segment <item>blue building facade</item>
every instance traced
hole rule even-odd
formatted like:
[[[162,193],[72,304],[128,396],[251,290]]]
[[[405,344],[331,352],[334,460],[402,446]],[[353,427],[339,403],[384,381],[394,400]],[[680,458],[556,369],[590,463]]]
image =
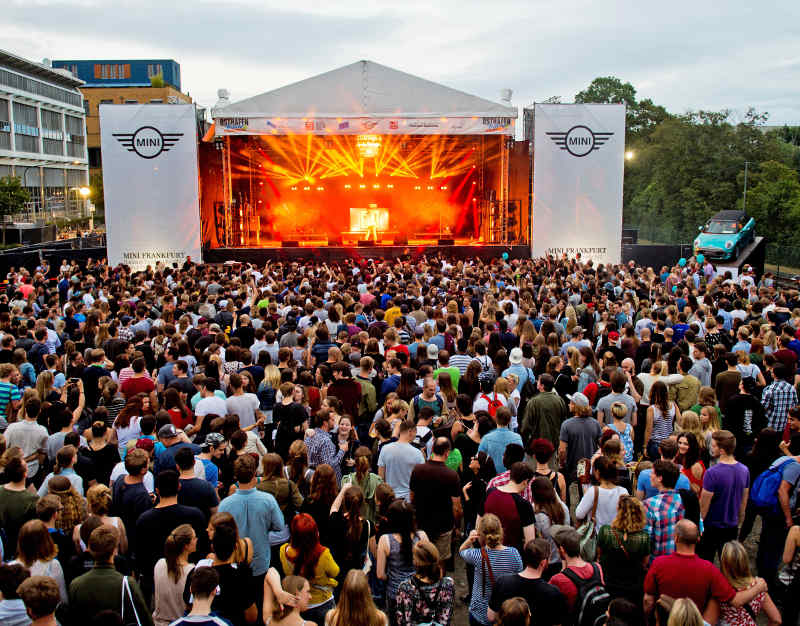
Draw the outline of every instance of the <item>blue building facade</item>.
[[[84,87],[149,87],[153,76],[161,75],[166,85],[170,85],[180,91],[181,87],[180,64],[170,59],[122,60],[52,60],[52,67],[67,69],[85,83]]]

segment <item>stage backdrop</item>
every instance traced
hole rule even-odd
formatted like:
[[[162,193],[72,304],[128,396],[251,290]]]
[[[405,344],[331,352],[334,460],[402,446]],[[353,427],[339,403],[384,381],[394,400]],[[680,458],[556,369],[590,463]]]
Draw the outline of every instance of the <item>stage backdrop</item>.
[[[533,258],[551,254],[559,257],[564,253],[574,257],[579,252],[583,258],[605,263],[621,263],[622,202],[625,134],[625,106],[612,104],[536,104],[534,114],[534,160],[532,246]]]
[[[101,140],[108,257],[110,265],[124,263],[137,272],[160,261],[168,265],[181,264],[190,255],[195,262],[201,260],[196,121],[195,106],[190,104],[102,105],[100,109]]]

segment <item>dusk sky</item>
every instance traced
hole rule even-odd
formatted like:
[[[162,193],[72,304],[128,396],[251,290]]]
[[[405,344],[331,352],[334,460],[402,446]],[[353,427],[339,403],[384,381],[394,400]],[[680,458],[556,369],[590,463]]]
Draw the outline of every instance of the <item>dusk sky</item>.
[[[520,106],[558,95],[567,103],[596,76],[614,75],[633,84],[639,98],[649,98],[676,114],[695,109],[732,109],[737,120],[749,106],[770,114],[769,124],[800,124],[800,2],[689,2],[681,0],[669,3],[563,1],[541,0],[485,2],[468,1],[340,2],[292,4],[260,0],[217,1],[191,0],[119,2],[88,0],[5,0],[0,28],[0,48],[30,59],[173,58],[181,64],[182,86],[200,106],[214,106],[217,88],[229,88],[233,102],[366,58],[497,102],[501,87],[514,89],[513,104]]]

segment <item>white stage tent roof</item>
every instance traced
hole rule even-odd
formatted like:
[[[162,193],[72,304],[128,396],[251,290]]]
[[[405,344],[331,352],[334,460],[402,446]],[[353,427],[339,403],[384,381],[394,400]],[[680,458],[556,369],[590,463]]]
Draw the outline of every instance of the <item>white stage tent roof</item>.
[[[370,61],[363,60],[238,102],[228,104],[218,103],[213,112],[217,135],[262,134],[362,134],[367,132],[377,134],[496,134],[513,135],[517,109],[474,96]]]

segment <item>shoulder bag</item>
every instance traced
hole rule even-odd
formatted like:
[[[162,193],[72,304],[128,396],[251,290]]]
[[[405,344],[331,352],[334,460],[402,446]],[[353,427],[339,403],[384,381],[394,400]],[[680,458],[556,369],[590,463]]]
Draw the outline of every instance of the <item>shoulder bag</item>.
[[[597,551],[597,535],[596,514],[599,498],[599,489],[596,485],[593,505],[591,515],[577,530],[580,537],[580,555],[586,561],[591,562],[596,559]]]

